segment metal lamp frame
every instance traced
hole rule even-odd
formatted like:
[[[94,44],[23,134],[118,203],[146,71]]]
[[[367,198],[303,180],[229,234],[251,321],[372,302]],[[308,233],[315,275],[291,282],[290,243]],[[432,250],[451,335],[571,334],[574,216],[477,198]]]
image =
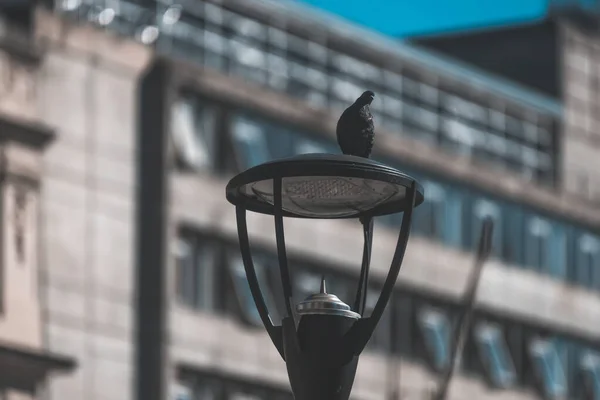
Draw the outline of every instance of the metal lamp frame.
[[[392,168],[371,160],[348,156],[312,154],[262,164],[245,171],[231,179],[226,189],[227,199],[236,206],[236,215],[241,255],[252,295],[261,319],[274,345],[285,360],[282,338],[282,326],[275,326],[270,316],[259,285],[251,253],[246,214],[248,210],[274,216],[276,244],[286,311],[288,317],[294,318],[295,314],[292,305],[292,289],[286,249],[283,217],[310,218],[285,211],[282,207],[282,179],[289,177],[307,176],[314,177],[335,176],[379,180],[389,183],[401,185],[406,188],[406,195],[403,201],[374,207],[367,212],[359,212],[349,217],[329,217],[329,219],[345,219],[360,218],[363,228],[364,244],[360,275],[357,291],[352,309],[362,316],[348,334],[348,341],[355,344],[347,346],[356,354],[360,354],[366,345],[382,315],[388,302],[400,271],[408,240],[414,207],[424,201],[423,189],[416,180]],[[373,217],[390,214],[396,212],[404,212],[396,247],[389,271],[378,300],[369,318],[363,316],[364,312],[369,275],[373,235]],[[246,184],[273,179],[274,199],[273,206],[259,199],[239,196],[239,188]]]
[[[360,276],[352,309],[361,316],[334,346],[331,357],[326,362],[335,365],[354,362],[354,370],[345,380],[351,388],[358,357],[367,344],[384,312],[399,274],[407,245],[414,208],[424,200],[423,190],[416,180],[397,170],[371,160],[349,156],[319,155],[313,154],[262,164],[243,172],[232,179],[226,187],[227,198],[236,208],[237,227],[241,254],[250,289],[262,322],[272,342],[284,361],[289,362],[286,348],[300,348],[296,331],[299,321],[292,304],[293,293],[287,256],[283,217],[312,218],[285,210],[282,205],[283,179],[291,177],[333,177],[366,179],[384,182],[404,188],[406,194],[392,201],[377,205],[368,210],[357,211],[351,216],[339,217],[321,216],[321,219],[358,218],[362,224],[364,241]],[[276,243],[283,293],[287,315],[283,318],[281,326],[276,326],[273,322],[260,289],[252,257],[246,216],[248,210],[274,216]],[[373,239],[373,217],[391,214],[396,212],[403,212],[399,235],[390,268],[376,304],[369,317],[364,317]],[[249,196],[241,190],[246,185],[266,180],[273,180],[273,200],[271,204],[257,197]]]

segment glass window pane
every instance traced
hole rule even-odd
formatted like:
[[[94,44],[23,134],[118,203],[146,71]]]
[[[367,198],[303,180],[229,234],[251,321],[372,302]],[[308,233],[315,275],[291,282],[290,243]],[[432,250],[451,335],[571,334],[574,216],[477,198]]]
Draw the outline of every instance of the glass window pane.
[[[217,256],[217,252],[215,246],[211,246],[211,242],[206,242],[190,233],[186,233],[180,236],[175,244],[175,253],[177,273],[177,283],[176,290],[179,300],[184,304],[195,309],[204,310],[214,310],[214,269]]]
[[[438,89],[432,86],[422,83],[419,86],[420,95],[420,99],[424,102],[435,107],[438,102],[439,93]]]
[[[232,13],[230,16],[228,25],[230,25],[241,37],[254,39],[257,41],[264,41],[266,37],[266,26],[254,20]]]
[[[214,308],[214,271],[217,254],[214,246],[212,246],[208,243],[203,243],[203,245],[197,247],[196,254],[194,259],[195,263],[195,287],[197,292],[196,295],[196,307],[200,309],[213,310]]]
[[[347,103],[346,108],[350,105],[362,94],[363,90],[360,85],[348,80],[336,77],[331,79],[331,85],[332,93],[339,99]]]
[[[576,244],[576,280],[578,283],[591,289],[600,289],[600,242],[597,237],[588,234],[584,234],[579,237]]]
[[[204,13],[205,18],[209,21],[217,25],[222,25],[224,21],[224,10],[219,6],[215,5],[211,3],[205,2]]]
[[[309,296],[316,293],[319,293],[322,276],[316,273],[310,272],[305,270],[301,270],[294,274],[293,282],[294,286],[294,292],[295,302],[298,303],[304,300]]]
[[[430,182],[424,182],[423,185],[427,194],[425,202],[415,210],[415,223],[414,228],[416,233],[436,239],[449,246],[460,247],[462,243],[463,203],[462,196],[457,192],[447,190],[440,185]]]
[[[431,358],[434,369],[441,371],[446,368],[449,364],[450,351],[449,347],[450,343],[450,325],[446,316],[439,311],[430,308],[426,308],[419,311],[418,319],[424,339],[425,344]]]
[[[389,352],[391,345],[391,315],[390,311],[391,307],[386,307],[380,321],[377,326],[369,342],[369,346],[374,350]],[[368,288],[365,307],[366,315],[370,315],[375,307],[376,303],[379,298],[381,292],[381,288]]]
[[[600,398],[600,357],[596,352],[590,351],[583,352],[581,359],[581,364],[583,387],[583,394],[586,395],[586,399],[596,399]]]
[[[266,398],[255,393],[248,393],[236,391],[233,391],[229,396],[229,400],[262,400]]]
[[[547,273],[556,278],[562,279],[566,278],[567,272],[567,236],[564,227],[555,221],[552,226],[552,230],[549,243],[550,244],[549,253],[549,263],[547,267]]]
[[[545,394],[551,398],[562,398],[567,395],[568,390],[566,378],[561,360],[554,343],[551,341],[539,339],[534,339],[531,344],[530,350],[533,363],[538,378],[543,386]]]
[[[402,114],[402,109],[403,105],[402,100],[396,97],[391,95],[387,96],[383,95],[380,100],[383,105],[384,112],[389,116],[397,118],[401,118]]]
[[[526,262],[529,267],[539,271],[542,271],[548,262],[548,250],[549,240],[551,233],[551,225],[546,221],[536,217],[529,218],[526,228],[525,243]]]
[[[176,290],[180,301],[189,306],[195,306],[195,269],[194,242],[188,237],[180,237],[175,244],[175,251],[177,274],[177,286]]]
[[[427,195],[422,205],[415,210],[415,219],[414,230],[418,233],[428,237],[433,237],[441,240],[443,237],[445,217],[445,209],[444,205],[445,197],[445,190],[439,185],[429,182],[424,182],[423,185]]]
[[[480,324],[476,330],[476,340],[482,360],[494,385],[501,387],[507,387],[513,385],[516,379],[516,375],[510,354],[499,327],[486,324]]]
[[[453,145],[453,150],[462,155],[469,156],[473,154],[473,150],[477,147],[482,147],[485,145],[486,137],[477,129],[475,129],[455,119],[444,118],[442,122],[442,131],[444,135]]]
[[[195,170],[201,170],[213,165],[214,127],[214,110],[201,104],[191,96],[186,96],[179,99],[173,104],[172,113],[172,121],[171,130],[175,147],[179,157],[186,167],[189,167]]]
[[[253,166],[261,164],[271,159],[268,149],[264,125],[243,116],[234,117],[233,128],[233,133],[234,141],[241,159],[243,170]]]
[[[272,54],[267,54],[267,67],[269,71],[268,78],[268,84],[273,88],[280,91],[286,91],[287,85],[289,78],[288,63],[286,59],[278,55]]]
[[[313,141],[309,139],[300,139],[296,144],[296,153],[299,154],[323,153],[326,153],[327,151],[326,147],[320,143]]]
[[[384,71],[384,76],[385,86],[393,91],[391,92],[398,97],[401,97],[402,88],[403,82],[403,78],[401,75],[394,73],[390,71]]]
[[[395,296],[395,323],[394,332],[397,334],[391,339],[395,341],[396,347],[402,356],[407,356],[411,357],[415,355],[415,325],[414,312],[415,310],[413,297],[401,293]]]
[[[229,258],[229,269],[234,286],[235,291],[242,314],[242,316],[246,321],[255,326],[262,326],[262,321],[255,304],[245,272],[244,266],[241,257],[234,256]],[[275,311],[275,307],[274,297],[266,277],[266,265],[260,261],[255,259],[254,265],[262,294],[269,311]]]
[[[403,76],[402,85],[403,94],[411,99],[415,100],[419,98],[420,91],[419,88],[419,83],[412,79]]]
[[[177,382],[174,386],[173,391],[174,389],[174,400],[195,400],[194,392],[192,383],[188,382]],[[208,396],[207,399],[211,399]]]
[[[404,103],[403,110],[403,118],[407,121],[416,125],[432,133],[436,133],[438,129],[439,121],[439,116],[435,113],[428,110],[422,107],[417,106],[406,103]]]
[[[244,77],[248,79],[262,84],[266,83],[267,56],[261,49],[247,44],[242,41],[236,40],[231,40],[229,45],[230,55],[232,59],[231,68],[233,74]]]
[[[288,38],[288,34],[284,31],[273,27],[269,27],[268,30],[269,43],[273,46],[281,50],[285,50],[287,48]]]

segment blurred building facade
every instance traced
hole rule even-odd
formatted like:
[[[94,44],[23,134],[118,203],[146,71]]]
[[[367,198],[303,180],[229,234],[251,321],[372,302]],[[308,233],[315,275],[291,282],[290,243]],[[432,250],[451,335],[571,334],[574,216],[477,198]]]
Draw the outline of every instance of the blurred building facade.
[[[7,10],[2,39],[4,96],[0,100],[1,121],[11,121],[14,130],[0,126],[3,150],[5,166],[3,185],[3,250],[0,337],[9,344],[62,354],[53,365],[64,369],[78,363],[69,375],[53,377],[39,397],[51,399],[291,399],[285,367],[261,326],[238,255],[234,209],[224,199],[224,186],[232,174],[267,160],[309,152],[337,152],[334,132],[338,114],[366,88],[378,93],[373,106],[378,129],[374,157],[420,178],[428,200],[418,209],[402,272],[388,310],[360,363],[353,399],[390,399],[397,390],[401,399],[427,399],[438,373],[448,365],[450,335],[469,273],[482,217],[495,219],[494,257],[483,272],[475,319],[449,397],[453,399],[600,399],[600,218],[596,201],[575,186],[579,174],[596,180],[594,105],[598,90],[589,81],[600,72],[595,54],[598,39],[571,20],[554,19],[560,31],[560,93],[541,93],[520,82],[407,45],[386,39],[293,3],[262,0],[182,1],[173,3],[94,0],[68,0],[50,4],[30,4],[18,30],[13,7]],[[349,221],[289,221],[285,227],[297,301],[316,291],[323,272],[331,291],[348,303],[357,280],[362,244],[361,228]],[[276,320],[281,307],[272,219],[249,215],[249,226],[262,288]],[[370,300],[375,300],[390,262],[399,226],[398,217],[381,219],[376,226]],[[9,183],[12,163],[27,177],[30,214],[18,212],[23,195]],[[581,128],[583,104],[591,122]],[[22,55],[32,50],[34,61]]]

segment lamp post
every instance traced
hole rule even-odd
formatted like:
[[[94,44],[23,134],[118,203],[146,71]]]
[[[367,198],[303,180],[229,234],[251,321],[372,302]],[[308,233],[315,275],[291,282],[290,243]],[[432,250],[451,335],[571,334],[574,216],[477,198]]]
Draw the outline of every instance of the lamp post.
[[[415,179],[395,169],[369,159],[347,155],[306,154],[255,166],[232,178],[226,188],[226,199],[235,206],[240,249],[251,292],[261,319],[274,345],[286,363],[292,390],[296,400],[345,400],[349,398],[357,367],[358,360],[382,315],[399,273],[408,240],[413,209],[424,201],[423,189]],[[344,303],[334,295],[327,293],[324,280],[320,291],[294,307],[292,303],[292,287],[286,252],[283,217],[318,219],[360,219],[363,225],[364,245],[360,277],[353,307]],[[261,293],[252,259],[248,235],[246,211],[255,212],[274,216],[277,250],[286,311],[281,326],[274,326]],[[370,316],[364,316],[373,231],[372,218],[401,212],[403,216],[394,256],[380,296]]]

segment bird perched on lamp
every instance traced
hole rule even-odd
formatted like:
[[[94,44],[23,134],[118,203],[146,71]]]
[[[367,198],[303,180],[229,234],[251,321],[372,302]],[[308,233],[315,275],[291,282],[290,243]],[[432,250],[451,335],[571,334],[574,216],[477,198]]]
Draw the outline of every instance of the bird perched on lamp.
[[[374,92],[370,91],[365,91],[355,102],[344,111],[338,121],[336,131],[338,144],[344,154],[362,157],[369,158],[374,144],[374,124],[373,117],[370,110],[370,106],[375,96]]]

